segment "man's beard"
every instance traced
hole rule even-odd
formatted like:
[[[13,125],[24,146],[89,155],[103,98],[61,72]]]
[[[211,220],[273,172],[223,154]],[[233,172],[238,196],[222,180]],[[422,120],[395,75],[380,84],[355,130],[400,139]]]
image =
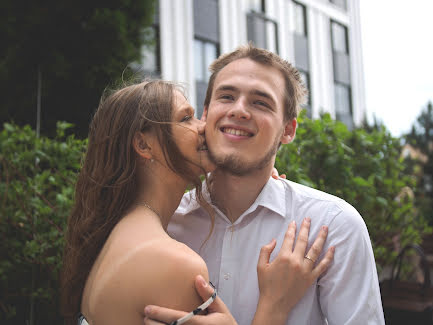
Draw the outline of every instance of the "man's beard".
[[[233,175],[238,176],[244,176],[258,170],[265,168],[274,157],[280,145],[279,137],[278,139],[277,137],[274,143],[269,150],[265,155],[260,161],[254,161],[250,163],[243,162],[240,157],[233,155],[220,157],[216,155],[214,151],[208,148],[209,156],[210,160],[215,164],[218,169]]]

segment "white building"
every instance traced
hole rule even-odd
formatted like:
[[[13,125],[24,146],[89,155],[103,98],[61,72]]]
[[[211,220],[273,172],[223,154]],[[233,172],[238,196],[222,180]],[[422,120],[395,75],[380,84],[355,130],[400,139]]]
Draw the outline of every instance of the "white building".
[[[143,70],[166,79],[184,83],[187,87],[190,101],[200,117],[209,75],[208,66],[219,54],[228,52],[251,40],[256,46],[266,48],[275,52],[295,65],[303,76],[310,93],[307,109],[309,116],[318,117],[321,112],[329,112],[333,117],[343,121],[350,127],[354,124],[359,126],[365,115],[365,96],[363,66],[361,46],[359,0],[171,0],[159,0],[154,25],[151,31],[155,33],[155,45],[143,49]]]

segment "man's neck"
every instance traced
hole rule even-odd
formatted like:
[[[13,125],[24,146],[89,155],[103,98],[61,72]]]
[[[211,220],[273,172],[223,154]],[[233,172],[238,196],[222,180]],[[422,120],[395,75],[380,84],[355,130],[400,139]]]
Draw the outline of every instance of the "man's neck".
[[[245,176],[236,176],[225,171],[217,169],[212,173],[211,178],[210,193],[213,204],[217,206],[228,218],[233,223],[252,205],[269,179],[270,178],[272,166],[271,167],[256,171]]]

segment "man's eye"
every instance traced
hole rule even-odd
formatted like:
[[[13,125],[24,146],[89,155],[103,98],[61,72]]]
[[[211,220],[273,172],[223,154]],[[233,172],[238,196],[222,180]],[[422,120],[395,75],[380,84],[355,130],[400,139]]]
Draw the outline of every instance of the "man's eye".
[[[221,95],[220,98],[223,99],[229,100],[233,100],[233,96],[231,95]]]
[[[269,106],[266,102],[260,101],[255,101],[255,104],[266,107],[270,107]]]
[[[192,120],[192,116],[190,115],[186,115],[186,116],[182,118],[181,122],[185,122],[190,120],[191,118]]]

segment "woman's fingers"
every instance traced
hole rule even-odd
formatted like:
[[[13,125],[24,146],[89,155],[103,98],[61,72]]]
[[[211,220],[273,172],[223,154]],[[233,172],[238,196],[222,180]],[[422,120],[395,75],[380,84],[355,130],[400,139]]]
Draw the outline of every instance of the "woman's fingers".
[[[151,320],[156,320],[160,322],[166,323],[168,324],[186,315],[187,313],[182,311],[174,310],[158,306],[150,305],[149,305],[145,307],[145,316],[146,316],[144,323],[145,324],[149,325],[154,324],[159,324],[157,323],[152,323]],[[148,319],[147,321],[146,319],[147,317]]]
[[[314,264],[317,260],[321,253],[328,234],[328,227],[326,226],[322,226],[320,231],[316,239],[305,256],[304,262],[309,264],[310,265],[312,270]]]
[[[317,278],[324,272],[325,272],[332,262],[334,257],[335,249],[335,247],[333,246],[329,248],[325,255],[322,259],[316,266],[312,271],[313,276],[316,278]]]
[[[303,220],[296,242],[294,250],[295,255],[304,257],[308,243],[309,229],[310,229],[311,219],[307,217]]]
[[[259,255],[259,258],[257,266],[258,270],[260,271],[260,269],[266,266],[269,262],[270,256],[276,245],[276,240],[272,238],[271,242],[261,248]]]
[[[278,179],[278,170],[274,167],[271,173],[271,177],[275,179]]]
[[[203,300],[204,301],[208,300],[210,296],[214,293],[214,288],[206,282],[204,278],[200,275],[198,275],[195,279],[195,284],[196,290],[200,296]],[[217,313],[230,314],[230,313],[228,309],[221,299],[217,295],[214,301],[213,302],[207,309],[209,313]]]
[[[293,220],[289,225],[285,234],[283,243],[280,251],[284,253],[285,254],[291,254],[293,251],[293,247],[296,235],[296,222]]]
[[[147,317],[145,317],[144,320],[144,325],[164,325],[165,323],[153,320]]]

